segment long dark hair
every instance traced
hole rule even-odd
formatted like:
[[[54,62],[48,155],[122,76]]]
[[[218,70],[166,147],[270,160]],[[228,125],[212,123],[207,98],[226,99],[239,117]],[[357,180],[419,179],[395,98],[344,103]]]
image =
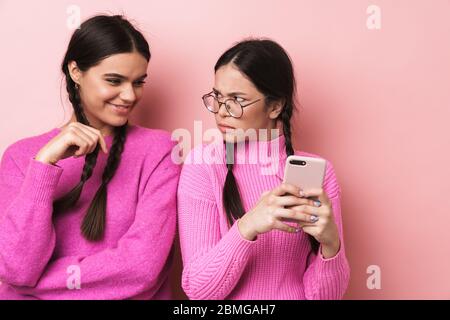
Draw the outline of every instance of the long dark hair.
[[[89,125],[88,119],[85,114],[78,90],[78,86],[70,76],[68,64],[74,60],[81,71],[85,71],[101,62],[105,58],[115,54],[123,53],[138,52],[149,62],[151,56],[148,44],[144,37],[130,22],[120,15],[109,16],[105,15],[99,15],[91,18],[82,23],[72,36],[62,63],[62,72],[64,73],[68,95],[78,122]],[[114,138],[102,177],[102,182],[91,203],[81,225],[81,231],[84,237],[91,241],[97,241],[102,239],[104,235],[106,215],[107,185],[113,177],[119,164],[126,138],[127,124],[114,128]],[[79,183],[68,193],[55,201],[53,206],[54,212],[63,212],[75,205],[80,197],[84,184],[92,175],[99,151],[99,144],[96,149],[85,157],[85,162]]]
[[[277,120],[282,122],[283,132],[285,140],[286,153],[288,156],[294,154],[292,142],[291,126],[290,121],[295,108],[296,84],[292,63],[290,57],[282,47],[274,41],[267,39],[249,39],[238,43],[226,51],[222,55],[218,60],[214,68],[216,73],[219,68],[228,64],[232,63],[244,74],[248,77],[259,91],[265,95],[265,102],[267,106],[274,101],[284,101],[283,109]],[[245,212],[237,183],[233,173],[233,163],[227,163],[228,170],[223,191],[223,203],[226,213],[228,221],[230,225],[236,220],[243,216]],[[319,245],[313,236],[309,237],[313,250],[317,251]]]

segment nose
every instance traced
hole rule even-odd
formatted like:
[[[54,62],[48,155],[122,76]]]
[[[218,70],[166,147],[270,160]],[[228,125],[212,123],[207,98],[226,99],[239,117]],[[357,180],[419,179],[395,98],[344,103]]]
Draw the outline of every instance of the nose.
[[[230,115],[227,110],[225,103],[221,103],[219,106],[218,115],[220,115],[220,117],[229,117]]]
[[[132,85],[131,84],[126,86],[125,86],[123,90],[121,91],[120,98],[126,103],[130,103],[130,104],[135,102],[137,96]]]

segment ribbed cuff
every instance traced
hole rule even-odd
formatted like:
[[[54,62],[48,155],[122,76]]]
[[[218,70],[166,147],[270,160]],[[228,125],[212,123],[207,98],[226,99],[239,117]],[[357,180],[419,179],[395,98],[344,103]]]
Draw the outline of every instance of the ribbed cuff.
[[[33,200],[39,203],[48,203],[49,201],[53,201],[54,192],[56,188],[63,170],[61,167],[40,162],[34,159],[31,159],[28,167],[22,187],[21,192],[28,195]]]
[[[257,242],[255,241],[251,241],[244,238],[239,231],[236,221],[224,237],[222,241],[225,241],[224,249],[228,251],[229,250],[235,253],[234,257],[239,260],[247,260],[251,247]]]
[[[336,273],[341,274],[345,274],[348,269],[348,263],[342,248],[342,245],[336,255],[330,258],[324,258],[322,254],[322,244],[319,248],[319,253],[317,259],[317,267],[318,275],[327,277],[335,275]]]

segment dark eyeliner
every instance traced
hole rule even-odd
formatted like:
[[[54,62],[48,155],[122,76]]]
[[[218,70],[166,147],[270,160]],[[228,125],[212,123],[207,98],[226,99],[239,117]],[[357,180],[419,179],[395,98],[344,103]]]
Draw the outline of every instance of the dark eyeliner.
[[[104,79],[111,84],[115,85],[119,85],[121,82],[121,80],[119,79]]]

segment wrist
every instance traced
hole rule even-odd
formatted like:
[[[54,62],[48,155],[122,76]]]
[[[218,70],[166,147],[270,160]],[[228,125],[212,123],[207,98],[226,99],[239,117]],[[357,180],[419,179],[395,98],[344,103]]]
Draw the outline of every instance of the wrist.
[[[334,257],[339,251],[340,247],[340,241],[341,240],[337,239],[338,240],[331,243],[324,244],[323,242],[321,245],[321,250],[322,256],[326,259]]]
[[[244,216],[237,220],[237,226],[240,233],[242,237],[246,239],[246,240],[253,241],[256,239],[257,235],[257,233],[253,230],[252,229],[248,222],[248,221]]]
[[[34,159],[35,160],[45,164],[54,165],[55,165],[57,161],[52,160],[44,154],[38,153]]]

